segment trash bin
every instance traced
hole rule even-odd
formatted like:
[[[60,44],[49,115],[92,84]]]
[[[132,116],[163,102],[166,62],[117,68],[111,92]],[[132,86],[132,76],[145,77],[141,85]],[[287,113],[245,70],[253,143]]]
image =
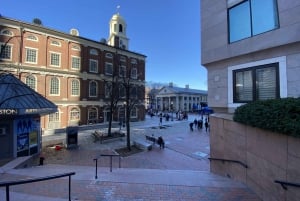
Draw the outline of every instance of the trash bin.
[[[70,127],[67,127],[66,130],[66,148],[76,148],[78,145],[78,127],[74,126]]]

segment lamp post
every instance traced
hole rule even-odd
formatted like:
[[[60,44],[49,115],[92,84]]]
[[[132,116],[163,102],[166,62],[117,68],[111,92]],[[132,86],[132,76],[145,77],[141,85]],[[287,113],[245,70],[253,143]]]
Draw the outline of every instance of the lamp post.
[[[171,101],[171,121],[173,121],[173,101]]]

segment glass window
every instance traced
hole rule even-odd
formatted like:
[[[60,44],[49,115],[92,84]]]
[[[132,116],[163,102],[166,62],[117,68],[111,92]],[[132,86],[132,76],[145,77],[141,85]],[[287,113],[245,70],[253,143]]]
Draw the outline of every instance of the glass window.
[[[58,53],[51,53],[50,56],[50,65],[53,66],[59,67],[60,65],[60,54]]]
[[[136,99],[138,97],[137,92],[137,87],[135,86],[134,85],[131,89],[130,97],[134,99]]]
[[[89,96],[92,97],[96,97],[97,95],[97,83],[95,81],[91,81],[89,84]]]
[[[27,38],[27,40],[36,41],[38,41],[38,38],[37,37],[33,35],[29,35]]]
[[[119,77],[126,77],[126,66],[120,66],[119,69]]]
[[[59,95],[59,90],[60,88],[59,83],[59,79],[55,77],[53,77],[52,79],[51,77],[50,84],[50,95]]]
[[[28,75],[25,80],[26,85],[30,87],[31,89],[36,90],[36,78],[32,75]]]
[[[5,44],[1,44],[1,48],[0,50],[1,50],[0,54],[0,58],[2,59],[11,60],[12,49],[11,45],[6,44],[5,46]]]
[[[80,90],[80,82],[77,80],[72,80],[71,85],[71,95],[74,96],[79,96]]]
[[[73,45],[72,48],[72,50],[80,51],[80,47],[76,45]]]
[[[51,42],[51,45],[57,46],[61,46],[61,43],[59,41],[55,41],[55,40]]]
[[[96,60],[90,59],[89,62],[89,71],[95,73],[99,72],[98,71],[98,61]]]
[[[113,58],[113,57],[112,53],[106,53],[105,56],[107,58]]]
[[[113,73],[113,67],[112,63],[107,63],[106,61],[105,66],[105,75],[112,75]]]
[[[80,65],[81,61],[79,57],[72,57],[72,67],[70,68],[78,70],[80,69]]]
[[[234,102],[239,103],[252,102],[250,101],[261,100],[272,99],[279,98],[279,94],[278,73],[279,63],[269,64],[245,69],[237,70],[233,71],[234,85],[234,90],[233,88],[234,96]]]
[[[37,63],[37,50],[35,49],[26,48],[26,62],[29,63]]]
[[[263,0],[265,1],[257,0],[247,0],[233,7],[228,10],[229,24],[228,22],[229,30],[229,41],[230,43],[259,34],[275,29],[279,27],[278,19],[277,2],[276,0]]]
[[[119,88],[119,98],[125,98],[126,93],[125,92],[125,87],[122,85],[120,85]]]
[[[49,122],[59,122],[60,121],[60,117],[59,112],[57,112],[55,113],[49,114]]]
[[[97,108],[89,108],[88,111],[88,120],[97,120],[98,115],[98,111]]]
[[[72,121],[76,120],[80,120],[80,112],[78,108],[72,108],[70,112],[70,119],[71,121],[74,120]]]
[[[95,49],[91,49],[90,52],[91,55],[98,55],[98,51]]]
[[[4,30],[2,30],[0,34],[2,35],[13,36],[13,33],[10,31],[6,29]]]
[[[131,69],[131,78],[133,79],[137,79],[137,67],[136,69],[135,67]]]

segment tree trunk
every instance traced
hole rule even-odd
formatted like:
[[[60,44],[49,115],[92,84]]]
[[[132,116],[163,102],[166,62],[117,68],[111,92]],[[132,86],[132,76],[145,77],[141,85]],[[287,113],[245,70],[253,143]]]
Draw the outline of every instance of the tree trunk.
[[[127,139],[127,147],[130,152],[131,150],[130,135],[130,112],[128,104],[126,106],[126,123]]]

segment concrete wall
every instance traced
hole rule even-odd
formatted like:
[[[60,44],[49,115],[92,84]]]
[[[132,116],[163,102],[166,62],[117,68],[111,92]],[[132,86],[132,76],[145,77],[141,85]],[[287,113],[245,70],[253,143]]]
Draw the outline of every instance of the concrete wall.
[[[237,180],[241,181],[249,187],[264,201],[293,201],[300,200],[300,188],[288,186],[288,190],[284,190],[279,184],[274,183],[274,180],[279,180],[297,183],[300,183],[300,139],[279,134],[237,123],[232,120],[232,115],[224,114],[215,114],[210,117],[211,130],[210,132],[211,158],[221,158],[241,161],[245,163],[249,166],[247,169],[238,164],[211,160],[211,172]]]

